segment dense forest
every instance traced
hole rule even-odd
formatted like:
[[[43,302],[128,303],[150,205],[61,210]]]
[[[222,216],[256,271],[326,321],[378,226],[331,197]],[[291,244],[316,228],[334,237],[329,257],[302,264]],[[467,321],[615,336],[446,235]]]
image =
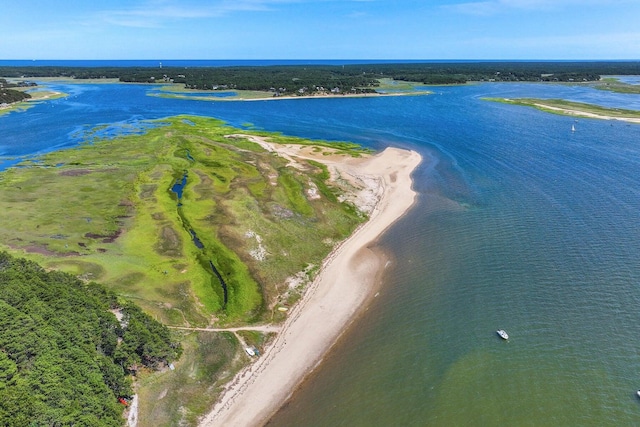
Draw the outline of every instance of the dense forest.
[[[0,78],[0,104],[9,104],[31,98],[29,94],[24,92],[12,89],[10,88],[16,87],[20,87],[26,84],[25,83],[19,84],[14,83],[10,83],[5,80]]]
[[[452,63],[391,64],[369,66],[360,66],[364,72],[376,73],[398,80],[420,82],[427,84],[440,84],[463,83],[477,81],[488,81],[569,82],[598,81],[602,75],[635,75],[640,74],[640,62],[458,62]]]
[[[85,283],[70,274],[53,271],[47,272],[34,262],[12,257],[4,252],[0,252],[0,419],[3,426],[118,426],[124,423],[122,416],[125,399],[132,395],[131,374],[142,368],[155,369],[163,367],[180,356],[182,348],[172,340],[168,329],[148,316],[132,303],[119,300],[114,293],[95,283]]]
[[[0,75],[8,77],[30,78],[45,77],[65,77],[81,79],[116,78],[124,82],[153,83],[169,82],[185,84],[185,88],[211,90],[228,89],[270,91],[275,93],[302,94],[313,92],[329,92],[338,93],[371,92],[378,86],[380,77],[429,84],[458,84],[473,81],[525,81],[536,82],[545,81],[568,82],[596,81],[603,75],[640,75],[640,62],[461,62],[443,63],[437,62],[406,64],[366,64],[335,66],[324,65],[290,66],[194,67],[34,67],[0,67]]]

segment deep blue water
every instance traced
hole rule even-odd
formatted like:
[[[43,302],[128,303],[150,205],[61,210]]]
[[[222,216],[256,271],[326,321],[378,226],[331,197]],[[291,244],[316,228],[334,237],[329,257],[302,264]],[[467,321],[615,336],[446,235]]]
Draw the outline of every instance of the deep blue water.
[[[414,175],[419,204],[383,238],[382,244],[394,261],[386,271],[383,290],[273,422],[273,426],[405,426],[636,425],[640,423],[640,400],[634,395],[640,384],[640,124],[564,117],[527,108],[484,101],[482,97],[525,97],[558,98],[640,110],[640,96],[604,92],[581,86],[526,84],[488,84],[433,88],[433,96],[226,102],[167,99],[146,96],[149,85],[53,85],[54,89],[70,93],[68,98],[42,103],[29,110],[0,117],[0,155],[6,159],[74,146],[100,125],[100,135],[111,136],[122,130],[143,132],[146,120],[181,114],[211,115],[237,126],[249,126],[303,137],[353,141],[378,149],[391,145],[419,150],[427,160]],[[512,338],[505,343],[494,334],[497,329],[506,329]]]

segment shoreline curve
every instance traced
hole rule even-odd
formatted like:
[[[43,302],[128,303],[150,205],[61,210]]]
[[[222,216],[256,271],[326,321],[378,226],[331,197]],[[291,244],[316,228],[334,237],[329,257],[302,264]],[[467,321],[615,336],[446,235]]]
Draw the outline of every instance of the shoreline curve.
[[[377,289],[377,280],[385,267],[386,258],[374,248],[380,236],[413,206],[417,194],[412,188],[412,173],[422,161],[420,154],[414,151],[390,147],[375,155],[363,158],[338,159],[322,161],[337,172],[377,182],[376,204],[372,206],[369,220],[356,229],[352,235],[336,247],[324,261],[320,273],[291,311],[280,332],[262,355],[255,362],[244,369],[230,382],[213,408],[198,424],[202,427],[233,426],[261,426],[281,407],[310,372],[316,367]],[[280,147],[274,144],[271,148],[281,155],[305,157],[302,149],[285,146]]]

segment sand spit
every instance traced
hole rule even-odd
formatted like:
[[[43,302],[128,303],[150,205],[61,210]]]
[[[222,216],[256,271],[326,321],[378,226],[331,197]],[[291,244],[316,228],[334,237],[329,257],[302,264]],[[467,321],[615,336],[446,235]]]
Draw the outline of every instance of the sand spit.
[[[334,250],[324,262],[320,274],[308,288],[300,302],[292,309],[280,332],[267,350],[254,363],[238,374],[228,386],[211,412],[202,419],[200,425],[204,427],[225,426],[261,426],[286,400],[295,388],[318,363],[348,325],[366,301],[377,289],[379,276],[386,264],[385,257],[373,248],[380,235],[413,205],[416,194],[411,188],[411,174],[421,161],[421,156],[416,152],[389,147],[377,155],[353,158],[328,153],[320,154],[308,146],[270,144],[266,138],[244,135],[232,135],[245,137],[286,158],[295,165],[296,158],[306,158],[325,163],[330,170],[332,179],[356,190],[352,201],[369,213],[370,219]]]

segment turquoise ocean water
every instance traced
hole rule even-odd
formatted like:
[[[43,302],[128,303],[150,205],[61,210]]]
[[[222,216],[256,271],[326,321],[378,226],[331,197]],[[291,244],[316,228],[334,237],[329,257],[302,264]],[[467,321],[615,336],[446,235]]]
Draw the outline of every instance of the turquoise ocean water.
[[[355,141],[377,149],[390,145],[419,150],[427,161],[413,175],[419,196],[416,207],[384,236],[381,243],[394,261],[385,273],[383,290],[281,411],[269,423],[273,426],[640,426],[640,400],[634,395],[640,384],[640,125],[565,117],[481,100],[484,96],[560,98],[640,110],[640,96],[598,91],[587,87],[531,84],[481,84],[457,87],[433,87],[431,96],[346,99],[281,100],[276,102],[208,102],[148,97],[149,85],[51,85],[71,96],[0,117],[0,164],[8,165],[21,158],[54,149],[73,147],[96,125],[105,125],[100,134],[109,137],[123,131],[142,131],[144,120],[178,114],[199,114],[221,118],[236,126],[248,126],[305,137]],[[508,342],[500,340],[494,332],[503,327],[511,336]]]

